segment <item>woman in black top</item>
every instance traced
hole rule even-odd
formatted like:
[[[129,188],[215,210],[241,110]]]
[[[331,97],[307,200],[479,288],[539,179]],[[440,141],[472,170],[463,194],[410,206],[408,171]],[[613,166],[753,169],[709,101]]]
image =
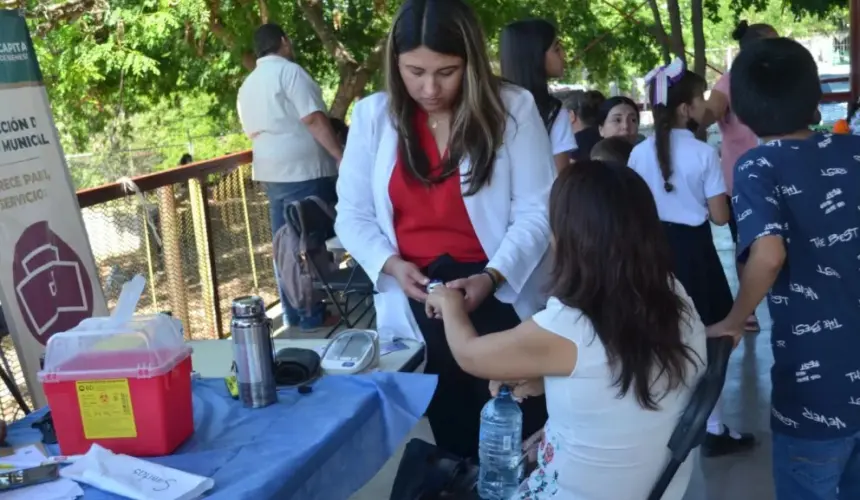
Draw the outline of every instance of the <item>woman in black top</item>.
[[[582,91],[576,90],[563,99],[563,104],[568,113],[578,149],[572,153],[572,162],[589,159],[592,147],[602,139],[598,127],[598,116],[600,107],[605,100],[604,94],[596,90]]]

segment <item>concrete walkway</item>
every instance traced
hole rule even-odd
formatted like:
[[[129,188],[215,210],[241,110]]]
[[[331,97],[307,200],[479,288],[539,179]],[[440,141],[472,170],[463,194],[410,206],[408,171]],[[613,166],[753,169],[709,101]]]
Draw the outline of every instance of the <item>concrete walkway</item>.
[[[700,459],[684,500],[770,500],[774,498],[770,469],[771,465],[769,424],[770,368],[773,361],[770,343],[770,318],[763,304],[757,314],[762,327],[762,333],[747,336],[735,351],[730,361],[727,380],[723,395],[723,410],[726,423],[737,430],[755,433],[761,443],[753,452],[743,455],[713,459]],[[384,500],[389,498],[390,490],[400,458],[401,449],[363,489],[353,496],[351,500]],[[737,282],[733,256],[733,247],[727,228],[714,228],[715,241],[732,288],[736,292]],[[416,437],[432,442],[432,435],[426,420],[422,420],[406,441]]]

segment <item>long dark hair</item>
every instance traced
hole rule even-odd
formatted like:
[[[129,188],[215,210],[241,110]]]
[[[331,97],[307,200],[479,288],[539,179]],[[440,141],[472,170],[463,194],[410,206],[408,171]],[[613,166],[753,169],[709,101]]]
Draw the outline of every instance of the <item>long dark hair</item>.
[[[389,113],[398,133],[398,144],[408,169],[415,178],[429,185],[458,173],[461,161],[468,156],[471,167],[464,177],[468,187],[464,195],[473,195],[490,181],[497,151],[503,143],[507,113],[501,98],[501,81],[493,74],[487,53],[484,34],[472,9],[461,0],[406,0],[396,16],[387,41],[386,74],[387,90],[389,94]],[[409,95],[398,69],[398,56],[423,46],[437,53],[462,57],[465,67],[461,90],[454,109],[447,157],[443,161],[441,174],[431,177],[429,161],[414,131],[413,121],[417,105]]]
[[[500,38],[500,62],[502,75],[505,79],[530,91],[534,98],[541,116],[549,128],[561,108],[561,102],[550,94],[546,66],[546,52],[550,49],[557,38],[556,29],[550,22],[542,19],[530,19],[510,23],[502,30]]]
[[[554,239],[553,296],[567,306],[579,309],[593,324],[596,334],[605,348],[616,386],[622,396],[632,389],[640,406],[655,411],[663,394],[652,393],[653,381],[665,374],[668,393],[685,383],[688,362],[695,362],[694,353],[683,341],[681,321],[690,321],[688,308],[675,290],[671,251],[658,215],[655,202],[647,184],[629,167],[584,159],[574,167],[562,170],[552,188],[550,200],[550,224]]]
[[[649,87],[649,97],[652,109],[654,124],[656,154],[664,182],[664,189],[668,192],[672,192],[674,187],[670,180],[672,172],[671,146],[670,142],[671,132],[676,124],[676,111],[681,104],[691,104],[696,97],[702,96],[707,89],[707,82],[703,77],[686,69],[681,76],[668,87],[666,103],[657,103],[655,93],[656,85],[652,83]]]
[[[742,50],[747,47],[750,43],[763,38],[771,38],[777,36],[777,32],[773,26],[763,23],[758,23],[750,25],[746,20],[741,20],[731,34],[732,38],[738,42]]]

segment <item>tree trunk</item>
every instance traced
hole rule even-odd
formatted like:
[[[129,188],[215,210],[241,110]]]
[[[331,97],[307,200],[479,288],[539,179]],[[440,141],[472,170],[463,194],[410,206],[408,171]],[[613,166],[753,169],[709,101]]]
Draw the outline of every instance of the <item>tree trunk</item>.
[[[672,50],[677,57],[684,61],[685,65],[687,61],[684,41],[683,36],[681,16],[679,7],[678,0],[667,0],[667,6],[669,13],[671,33],[671,38]]]
[[[357,99],[361,97],[366,86],[371,77],[381,66],[382,55],[385,39],[379,41],[367,58],[362,64],[348,64],[341,66],[340,79],[336,93],[330,108],[330,116],[343,120],[351,104]]]
[[[298,5],[326,49],[335,60],[339,69],[340,79],[335,97],[330,109],[330,116],[343,119],[353,101],[361,95],[371,75],[380,67],[384,50],[386,38],[380,39],[364,60],[359,62],[348,48],[338,39],[334,27],[325,20],[321,0],[298,0]]]
[[[361,94],[368,81],[369,73],[361,70],[360,68],[350,67],[340,72],[340,79],[335,96],[330,108],[330,117],[337,118],[343,120],[348,112],[350,106]]]
[[[669,64],[671,61],[670,39],[665,30],[665,28],[662,22],[660,11],[656,0],[647,0],[654,19],[653,31],[659,45],[664,64]]]
[[[694,47],[694,58],[693,71],[698,74],[704,77],[707,69],[706,41],[704,33],[703,22],[703,0],[692,0],[691,5],[691,18]]]

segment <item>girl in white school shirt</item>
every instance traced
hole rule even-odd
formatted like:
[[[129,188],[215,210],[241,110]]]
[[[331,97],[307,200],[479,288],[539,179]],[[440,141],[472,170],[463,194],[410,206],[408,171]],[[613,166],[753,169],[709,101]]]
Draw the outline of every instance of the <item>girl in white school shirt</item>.
[[[725,225],[729,219],[726,189],[718,155],[713,147],[696,139],[690,124],[701,120],[707,108],[704,97],[707,84],[704,78],[686,69],[681,61],[676,59],[672,64],[654,70],[645,78],[653,111],[655,134],[636,146],[631,153],[629,164],[648,184],[655,199],[664,230],[674,254],[674,273],[692,299],[705,326],[720,322],[732,309],[733,297],[713,242],[710,224]],[[732,431],[722,424],[719,404],[708,421],[708,432],[702,451],[705,456],[718,456],[749,449],[756,443],[753,436]]]
[[[563,77],[564,73],[564,51],[558,39],[555,27],[548,21],[541,19],[530,19],[510,23],[503,30],[500,37],[500,55],[501,71],[503,78],[528,90],[534,98],[549,135],[556,168],[560,170],[569,164],[572,152],[577,149],[568,114],[564,109],[561,101],[550,94],[547,79]]]

